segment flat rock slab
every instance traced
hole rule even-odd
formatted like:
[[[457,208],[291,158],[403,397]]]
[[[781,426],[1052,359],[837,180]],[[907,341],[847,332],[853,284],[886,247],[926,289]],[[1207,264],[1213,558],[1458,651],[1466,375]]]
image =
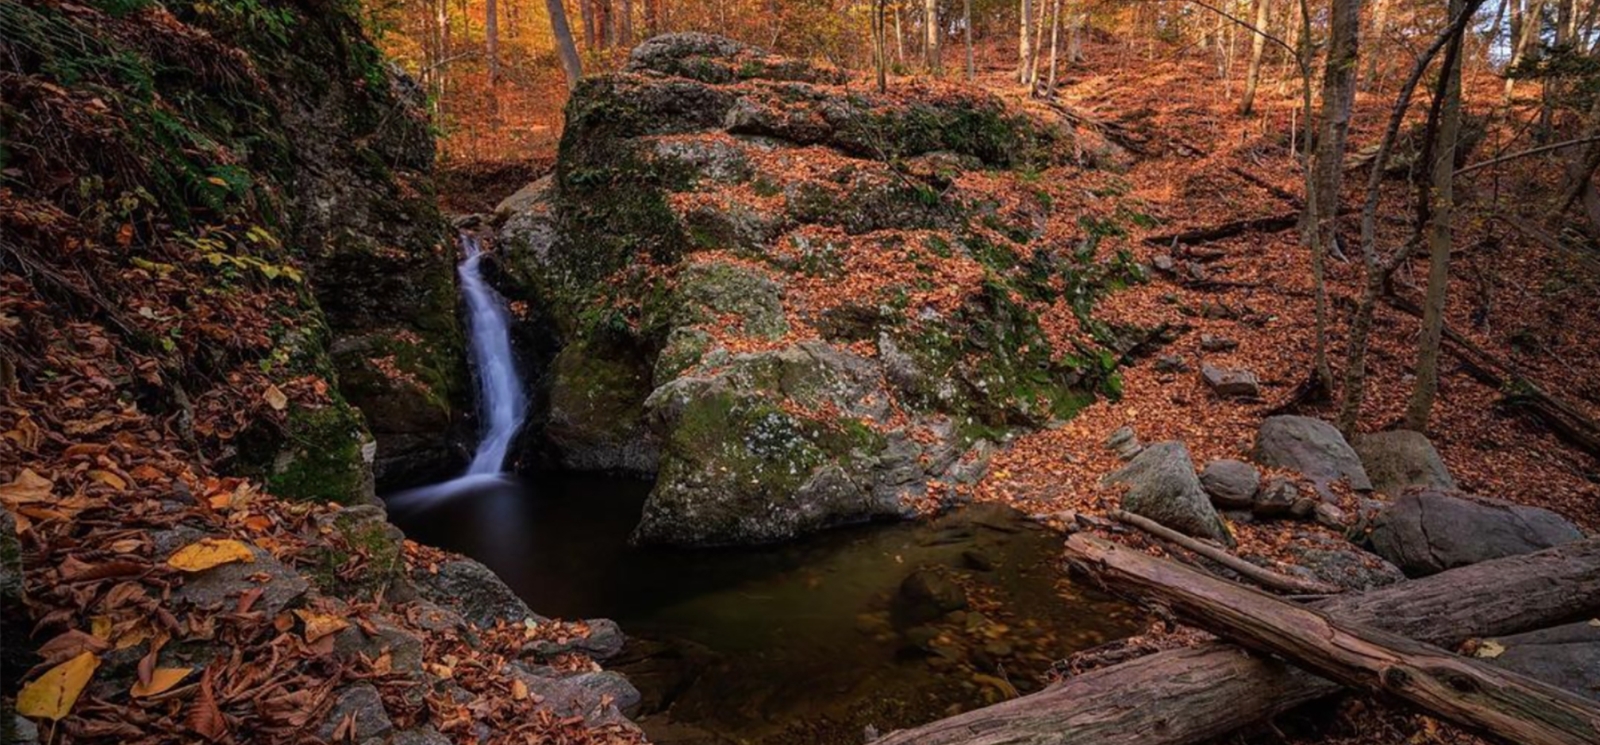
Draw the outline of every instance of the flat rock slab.
[[[245,591],[260,588],[262,593],[252,606],[252,611],[263,613],[268,619],[276,616],[308,591],[310,585],[298,572],[280,562],[267,551],[251,546],[254,562],[235,562],[221,565],[185,576],[183,584],[175,593],[176,599],[204,608],[231,607]]]
[[[1491,559],[1528,553],[1582,539],[1583,535],[1574,525],[1551,511],[1507,502],[1438,491],[1406,493],[1376,517],[1370,539],[1375,552],[1400,567],[1408,576],[1418,577]]]
[[[1600,621],[1591,620],[1487,640],[1490,644],[1480,645],[1478,656],[1493,664],[1600,701]]]
[[[1200,375],[1204,383],[1217,395],[1226,398],[1258,398],[1261,392],[1259,379],[1251,370],[1222,368],[1206,364],[1201,367]]]

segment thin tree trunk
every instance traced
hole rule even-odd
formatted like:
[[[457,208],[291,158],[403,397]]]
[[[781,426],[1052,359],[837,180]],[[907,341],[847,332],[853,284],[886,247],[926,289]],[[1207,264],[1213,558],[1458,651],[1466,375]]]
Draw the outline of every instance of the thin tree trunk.
[[[1337,216],[1340,206],[1344,154],[1355,91],[1356,67],[1358,59],[1360,16],[1360,0],[1332,0],[1329,47],[1324,69],[1319,131],[1315,146],[1314,166],[1319,200],[1311,228],[1317,232],[1326,250],[1337,250]]]
[[[1433,200],[1429,238],[1430,255],[1429,274],[1421,333],[1419,337],[1415,387],[1409,400],[1405,417],[1405,428],[1421,432],[1426,431],[1437,392],[1441,339],[1447,295],[1452,235],[1454,164],[1460,127],[1461,87],[1461,39],[1458,35],[1453,41],[1440,74],[1445,80],[1437,143],[1432,164]],[[1450,0],[1451,16],[1464,9],[1464,0]]]
[[[887,37],[887,5],[890,0],[873,0],[871,20],[875,63],[877,88],[880,93],[885,93],[887,89],[887,74],[888,60]],[[898,12],[896,15],[898,23]]]
[[[575,88],[582,74],[581,63],[566,15],[563,0],[545,0],[547,11],[550,18],[553,35],[566,80],[569,89]]]
[[[905,49],[902,19],[903,10],[900,5],[896,3],[893,15],[894,19],[896,58],[897,64],[905,65]]]
[[[1376,244],[1377,211],[1384,169],[1416,88],[1431,62],[1441,49],[1458,37],[1484,0],[1468,0],[1466,8],[1455,16],[1451,24],[1416,61],[1406,81],[1402,84],[1368,176],[1360,226],[1361,255],[1366,276],[1363,295],[1350,325],[1344,386],[1338,421],[1339,429],[1348,437],[1354,435],[1365,391],[1366,357],[1373,315],[1377,302],[1384,293],[1386,278],[1393,267],[1404,258],[1405,252],[1398,252],[1387,262],[1380,260]]]
[[[1251,53],[1244,90],[1241,97],[1240,114],[1247,116],[1253,112],[1254,102],[1260,80],[1261,66],[1266,44],[1266,29],[1270,21],[1270,0],[1255,0],[1254,32],[1252,36]]]
[[[1083,49],[1083,36],[1086,30],[1088,14],[1083,7],[1083,0],[1071,0],[1069,19],[1069,28],[1067,62],[1071,64],[1079,64],[1085,60]]]
[[[592,52],[598,48],[598,28],[596,20],[596,13],[594,4],[596,0],[580,0],[579,5],[581,18],[584,28],[584,42],[586,49]]]
[[[1317,160],[1309,155],[1304,159],[1306,229],[1304,233],[1310,249],[1314,287],[1314,342],[1311,390],[1322,397],[1332,393],[1332,375],[1327,356],[1327,296],[1325,275],[1326,251],[1317,216],[1321,214],[1320,203],[1326,197],[1323,185],[1318,182],[1316,168]],[[1304,132],[1308,145],[1312,135],[1311,18],[1309,0],[1299,0],[1301,21],[1301,41],[1299,65],[1302,78],[1302,107]],[[1354,2],[1354,0],[1333,0],[1337,4]]]
[[[971,5],[972,0],[963,0],[963,22],[965,53],[965,62],[966,78],[969,82],[975,80],[975,65]]]
[[[932,74],[937,75],[941,73],[941,46],[940,42],[941,32],[938,14],[938,0],[924,0],[925,49],[925,61],[927,68]]]
[[[1049,66],[1046,82],[1045,98],[1054,99],[1058,64],[1059,35],[1061,23],[1061,0],[1052,0]]]
[[[622,0],[620,20],[620,28],[621,42],[624,47],[631,47],[633,43],[633,37],[634,33],[632,20],[633,14],[633,0]]]
[[[1387,30],[1387,18],[1390,4],[1393,0],[1375,0],[1372,14],[1373,18],[1371,32],[1368,39],[1367,68],[1365,78],[1369,88],[1375,85],[1384,66],[1383,56],[1377,52]]]
[[[499,75],[498,46],[499,42],[497,4],[495,0],[485,0],[485,50],[487,61],[488,77],[490,86],[496,85]]]
[[[1019,82],[1026,85],[1033,79],[1031,65],[1034,56],[1032,50],[1033,0],[1020,0],[1019,17],[1019,65],[1018,70]]]
[[[1521,17],[1521,33],[1516,36],[1509,63],[1510,68],[1515,68],[1526,60],[1530,50],[1537,42],[1542,32],[1543,0],[1528,0],[1528,5]],[[1505,98],[1509,101],[1513,93],[1515,78],[1508,74],[1505,85]]]

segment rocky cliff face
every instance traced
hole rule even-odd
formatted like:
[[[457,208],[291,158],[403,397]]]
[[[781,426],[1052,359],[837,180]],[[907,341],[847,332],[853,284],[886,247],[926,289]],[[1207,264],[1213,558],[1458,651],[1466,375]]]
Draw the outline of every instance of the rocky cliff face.
[[[1069,416],[1111,376],[1110,327],[1091,318],[1089,309],[1104,287],[1136,276],[1136,267],[1096,262],[1092,238],[1074,245],[1046,234],[1053,210],[1049,195],[1030,182],[1074,150],[1071,133],[1016,112],[989,93],[911,81],[882,96],[837,71],[772,56],[718,37],[674,34],[640,45],[624,72],[585,79],[571,99],[555,175],[502,204],[500,235],[511,281],[545,310],[563,346],[548,368],[548,437],[566,466],[655,473],[658,480],[636,535],[641,541],[686,544],[752,543],[779,540],[831,525],[908,514],[919,506],[953,501],[983,471],[991,442],[1013,427],[1040,427]]]

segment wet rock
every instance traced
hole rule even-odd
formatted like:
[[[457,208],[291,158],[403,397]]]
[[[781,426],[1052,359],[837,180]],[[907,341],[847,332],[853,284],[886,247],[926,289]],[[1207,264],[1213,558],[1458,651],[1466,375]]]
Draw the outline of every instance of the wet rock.
[[[1114,451],[1124,460],[1130,460],[1142,450],[1143,446],[1139,441],[1135,432],[1131,426],[1124,425],[1112,433],[1105,442],[1106,447]]]
[[[1222,352],[1231,351],[1237,348],[1239,344],[1236,340],[1224,336],[1209,334],[1202,334],[1199,343],[1202,350],[1206,352]]]
[[[1480,660],[1530,677],[1592,699],[1600,700],[1600,622],[1589,620],[1515,635],[1484,640],[1477,653]]]
[[[369,633],[360,625],[354,624],[336,634],[334,640],[334,653],[353,658],[359,656],[372,660],[389,653],[394,670],[420,670],[423,662],[423,640],[379,614],[367,618],[367,623],[376,633]]]
[[[1396,430],[1358,436],[1353,445],[1375,489],[1394,497],[1413,487],[1449,491],[1455,491],[1455,484],[1439,454],[1427,437],[1419,432],[1403,430]]]
[[[1249,370],[1239,369],[1227,369],[1206,364],[1201,367],[1201,379],[1216,395],[1227,398],[1255,398],[1260,396],[1260,384],[1255,374]]]
[[[1370,538],[1374,551],[1401,568],[1410,577],[1420,577],[1486,560],[1527,553],[1582,539],[1584,534],[1561,516],[1547,510],[1502,501],[1429,490],[1404,494],[1376,518]]]
[[[591,619],[584,622],[589,628],[588,636],[560,642],[552,640],[537,640],[523,647],[522,654],[538,661],[547,661],[561,655],[575,652],[584,654],[599,662],[603,662],[617,656],[622,650],[627,640],[617,623],[609,619]]]
[[[556,449],[562,466],[576,470],[604,470],[649,475],[657,470],[661,446],[643,421],[643,403],[652,386],[652,368],[643,352],[630,346],[597,340],[574,343],[562,349],[551,364],[548,417],[544,436]]]
[[[1122,508],[1189,535],[1213,539],[1232,545],[1233,540],[1201,486],[1187,448],[1180,442],[1173,441],[1154,444],[1144,449],[1123,468],[1107,477],[1107,482],[1128,484],[1128,489],[1122,500]]]
[[[1365,591],[1393,584],[1407,578],[1400,569],[1377,555],[1362,550],[1344,541],[1313,533],[1297,535],[1289,548],[1296,573],[1355,591]]]
[[[256,560],[250,563],[238,562],[225,564],[185,576],[174,597],[181,602],[212,609],[235,607],[241,594],[260,587],[262,593],[252,606],[252,610],[272,618],[300,599],[310,588],[309,584],[298,572],[282,563],[265,550],[252,546],[251,550]]]
[[[1266,418],[1258,431],[1253,456],[1257,462],[1267,466],[1286,468],[1308,476],[1324,496],[1332,496],[1328,486],[1336,480],[1346,479],[1351,487],[1358,491],[1372,491],[1372,484],[1356,453],[1332,425],[1322,420],[1300,416],[1283,415]]]
[[[975,549],[968,549],[962,552],[962,562],[965,567],[973,570],[986,572],[991,571],[995,568],[995,563],[992,557],[982,551]]]
[[[469,622],[481,628],[491,628],[498,620],[517,625],[529,618],[542,623],[545,619],[531,612],[526,604],[489,569],[481,563],[470,559],[462,558],[441,563],[436,574],[420,568],[410,576],[421,598],[455,611]]]
[[[324,741],[333,741],[336,732],[340,732],[347,720],[353,723],[350,729],[342,731],[349,733],[349,741],[363,743],[372,738],[385,738],[394,732],[393,724],[385,710],[378,690],[371,683],[355,683],[336,693],[332,708],[317,730],[317,737]]]
[[[1215,506],[1225,509],[1248,509],[1253,505],[1261,480],[1259,471],[1253,466],[1238,460],[1225,459],[1210,462],[1199,475],[1200,483]]]
[[[628,713],[637,711],[642,701],[641,693],[620,673],[612,671],[597,671],[566,675],[549,668],[530,668],[514,661],[507,666],[508,673],[528,687],[530,694],[538,697],[539,705],[562,717],[571,716],[581,717],[591,726],[610,724],[622,725],[630,729],[635,728],[626,718]]]
[[[944,574],[930,569],[919,569],[907,577],[901,584],[891,603],[891,621],[896,628],[906,629],[919,626],[939,618],[950,612],[965,609],[969,603],[965,591],[957,584]]]

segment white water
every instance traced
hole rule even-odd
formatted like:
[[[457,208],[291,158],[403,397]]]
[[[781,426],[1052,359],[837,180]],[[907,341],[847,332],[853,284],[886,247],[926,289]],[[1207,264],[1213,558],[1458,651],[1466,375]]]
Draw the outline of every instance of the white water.
[[[465,256],[458,266],[458,274],[469,317],[468,329],[472,360],[478,383],[478,404],[482,422],[480,440],[472,461],[463,475],[446,482],[403,491],[386,498],[391,507],[407,509],[427,506],[499,484],[513,483],[513,479],[502,471],[510,447],[525,418],[528,401],[517,370],[509,336],[509,317],[504,300],[483,278],[480,270],[482,247],[477,237],[464,232],[460,237]]]
[[[462,290],[466,299],[470,320],[469,330],[472,356],[478,378],[479,408],[484,420],[481,440],[466,475],[484,475],[501,473],[510,446],[523,422],[527,406],[527,400],[516,366],[509,335],[509,318],[504,301],[483,278],[480,272],[482,252],[478,239],[470,234],[462,234],[462,242],[466,256],[457,268]]]

